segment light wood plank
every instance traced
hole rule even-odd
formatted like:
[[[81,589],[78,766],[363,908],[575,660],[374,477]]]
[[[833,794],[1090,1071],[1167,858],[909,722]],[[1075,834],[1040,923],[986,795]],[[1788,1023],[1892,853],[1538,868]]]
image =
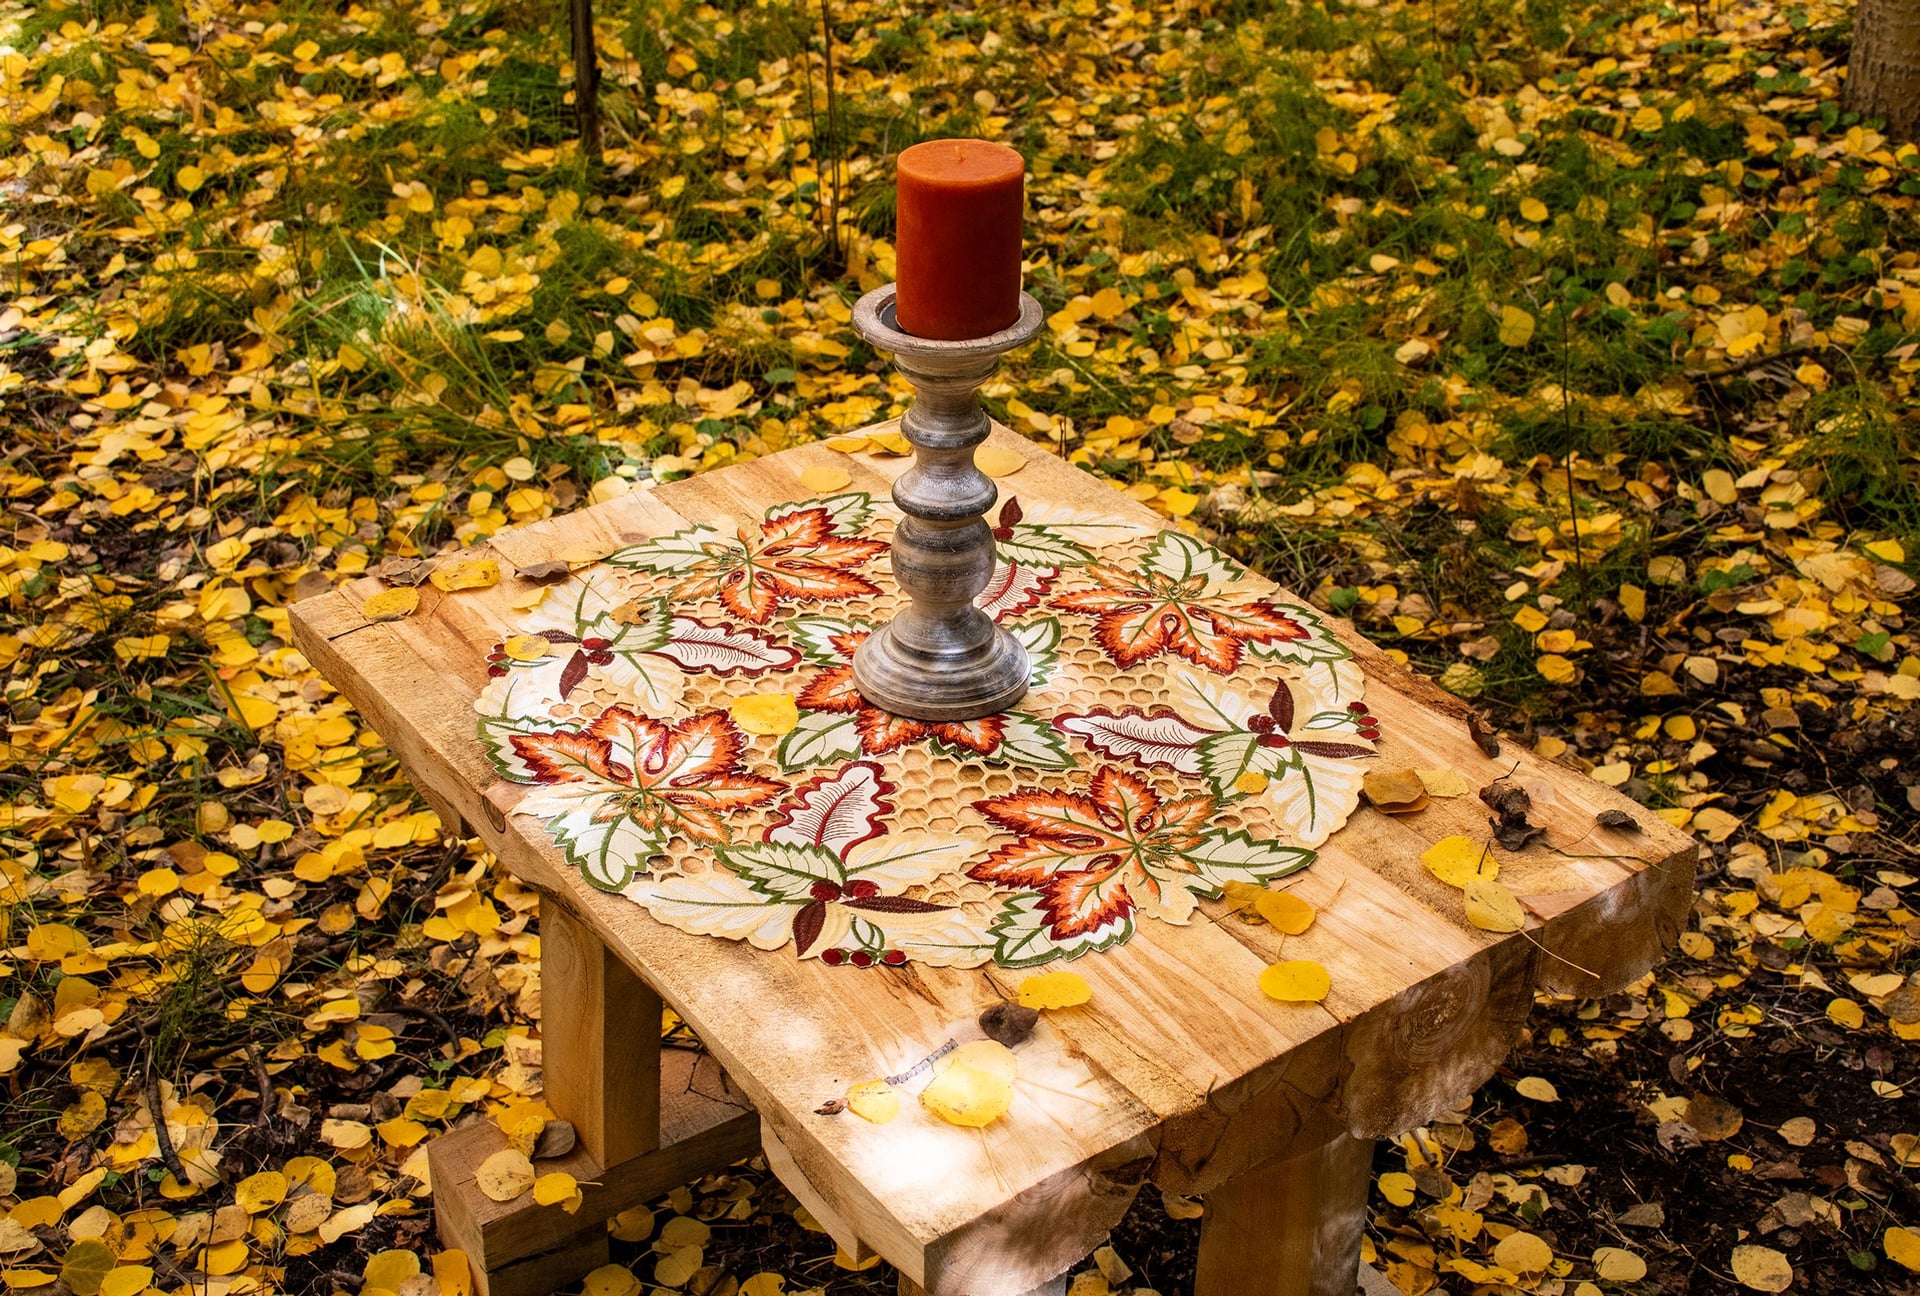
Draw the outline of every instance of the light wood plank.
[[[1207,1195],[1194,1296],[1353,1296],[1358,1284],[1359,1256],[1373,1148],[1373,1141],[1342,1135],[1306,1152],[1246,1173]]]
[[[659,1100],[661,1147],[611,1166],[603,1165],[581,1144],[567,1155],[535,1162],[540,1172],[565,1171],[578,1179],[584,1202],[575,1214],[534,1204],[530,1193],[508,1203],[495,1202],[479,1191],[474,1174],[485,1158],[505,1147],[504,1135],[490,1121],[476,1117],[433,1142],[428,1149],[438,1228],[443,1243],[464,1251],[477,1275],[491,1275],[498,1287],[487,1296],[535,1296],[564,1285],[605,1260],[605,1221],[620,1211],[754,1154],[758,1147],[759,1119],[711,1057],[674,1049],[662,1059]]]
[[[662,1002],[656,994],[605,947],[599,937],[555,895],[542,896],[540,922],[543,1079],[546,1099],[560,1117],[571,1122],[588,1153],[603,1166],[618,1164],[659,1147]]]

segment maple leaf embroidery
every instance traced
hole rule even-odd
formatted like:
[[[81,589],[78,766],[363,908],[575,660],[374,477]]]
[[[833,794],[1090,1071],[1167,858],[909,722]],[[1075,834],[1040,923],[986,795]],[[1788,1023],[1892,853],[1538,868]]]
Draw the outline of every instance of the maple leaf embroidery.
[[[663,921],[688,931],[745,940],[763,950],[791,943],[796,956],[832,965],[897,966],[911,959],[939,965],[974,965],[987,959],[988,941],[978,922],[961,908],[903,894],[959,867],[973,846],[966,838],[904,829],[886,830],[894,789],[873,762],[859,761],[800,785],[781,804],[778,817],[759,841],[723,847],[714,854],[723,868],[700,875],[640,883],[628,893]]]
[[[608,556],[606,563],[679,577],[661,593],[674,602],[716,599],[734,615],[761,626],[773,619],[784,601],[816,602],[876,595],[880,587],[854,569],[886,551],[886,542],[857,536],[871,509],[865,494],[848,494],[820,501],[776,505],[759,525],[740,527],[732,538],[712,528],[698,527],[629,547]]]
[[[1161,532],[1136,571],[1097,561],[1082,568],[1095,587],[1054,594],[1050,602],[1057,609],[1096,617],[1093,634],[1101,649],[1121,668],[1131,668],[1169,651],[1221,675],[1238,669],[1247,646],[1301,645],[1315,658],[1346,654],[1335,642],[1314,643],[1324,637],[1311,615],[1261,599],[1242,597],[1230,587],[1241,579],[1239,569],[1215,551],[1178,532]]]
[[[616,890],[675,836],[711,844],[730,840],[724,816],[765,804],[784,790],[784,783],[748,773],[742,765],[745,740],[726,712],[708,711],[670,724],[613,705],[583,728],[523,730],[505,736],[514,761],[512,775],[540,788],[521,808],[546,815],[556,838],[597,886]]]
[[[1262,882],[1306,866],[1312,852],[1253,840],[1246,832],[1208,829],[1221,807],[1220,797],[1205,793],[1164,800],[1146,781],[1132,774],[1109,767],[1098,770],[1084,792],[1026,789],[974,803],[984,816],[1016,837],[969,870],[969,877],[1009,890],[1034,892],[1048,936],[1056,942],[1100,940],[1130,927],[1135,911],[1178,924],[1188,922],[1198,897],[1216,898],[1227,880]]]
[[[961,722],[929,722],[898,716],[868,704],[857,690],[852,663],[854,653],[872,632],[868,624],[825,617],[802,617],[789,624],[807,657],[825,668],[797,695],[797,705],[809,716],[780,747],[783,766],[792,770],[813,762],[803,758],[809,744],[831,743],[841,728],[861,756],[882,756],[917,742],[931,741],[957,759],[979,758],[1059,769],[1070,764],[1063,740],[1043,722],[1023,712],[1006,712]],[[1058,635],[1058,622],[1037,622],[1016,630],[1029,654],[1036,685],[1043,683],[1054,662]],[[821,748],[835,755],[854,754],[830,745]]]

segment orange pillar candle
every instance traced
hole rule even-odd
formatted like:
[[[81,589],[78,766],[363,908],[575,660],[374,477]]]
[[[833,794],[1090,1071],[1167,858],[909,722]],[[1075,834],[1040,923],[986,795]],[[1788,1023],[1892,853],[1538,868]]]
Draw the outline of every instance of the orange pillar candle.
[[[1020,312],[1024,163],[1020,154],[1007,146],[974,139],[924,141],[903,151],[898,158],[896,258],[896,320],[901,331],[935,340],[963,340],[991,335],[1016,323]]]

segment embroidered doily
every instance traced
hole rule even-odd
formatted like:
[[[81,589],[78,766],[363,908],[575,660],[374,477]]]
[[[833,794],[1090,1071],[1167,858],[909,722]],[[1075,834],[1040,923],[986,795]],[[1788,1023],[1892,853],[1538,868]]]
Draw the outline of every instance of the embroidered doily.
[[[1034,965],[1120,945],[1143,919],[1182,924],[1230,881],[1262,884],[1302,869],[1353,810],[1380,729],[1362,701],[1362,673],[1319,616],[1193,537],[1171,529],[1151,535],[1070,507],[1007,501],[997,516],[998,566],[980,604],[1024,643],[1033,663],[1032,687],[1017,709],[967,723],[919,723],[865,706],[851,683],[851,653],[902,602],[885,560],[897,512],[862,493],[777,504],[762,516],[717,521],[620,549],[577,571],[486,653],[491,681],[476,702],[481,740],[502,776],[531,786],[515,813],[538,817],[567,858],[597,887],[623,895],[673,927],[837,964]],[[740,716],[734,710],[750,694],[774,704]]]

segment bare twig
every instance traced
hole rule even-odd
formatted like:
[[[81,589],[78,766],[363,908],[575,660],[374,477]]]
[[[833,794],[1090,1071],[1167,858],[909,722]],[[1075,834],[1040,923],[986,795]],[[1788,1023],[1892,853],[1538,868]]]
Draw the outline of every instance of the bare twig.
[[[185,1185],[189,1183],[189,1176],[172,1141],[163,1111],[160,1081],[157,1073],[150,1071],[145,1081],[145,1095],[152,1118],[158,1148],[163,1161],[178,1183]]]

